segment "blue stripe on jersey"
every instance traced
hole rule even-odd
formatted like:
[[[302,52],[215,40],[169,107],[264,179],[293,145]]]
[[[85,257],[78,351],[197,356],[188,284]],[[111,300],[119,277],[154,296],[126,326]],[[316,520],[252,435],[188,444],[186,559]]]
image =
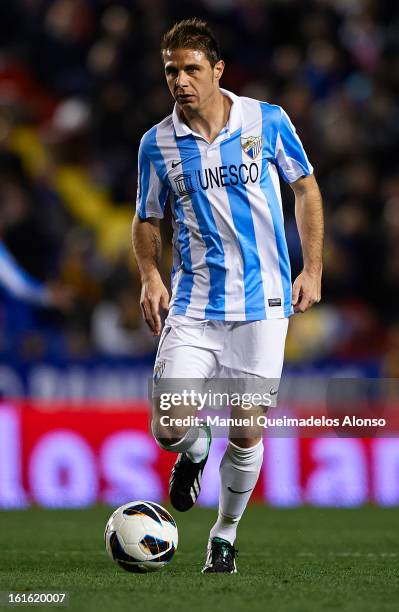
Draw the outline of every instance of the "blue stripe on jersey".
[[[164,183],[161,190],[158,198],[162,211],[164,211],[165,205],[168,199],[169,194],[170,192],[170,188],[168,184]]]
[[[279,203],[269,171],[269,162],[265,157],[262,161],[262,167],[260,181],[261,189],[265,194],[270,212],[272,217],[278,255],[280,272],[281,276],[284,299],[284,316],[289,316],[292,312],[292,306],[291,271],[288,250],[285,235],[283,218]]]
[[[240,182],[236,185],[225,185],[233,220],[240,246],[241,255],[243,260],[244,274],[245,310],[246,317],[250,319],[255,316],[260,319],[266,318],[266,313],[260,262],[250,204],[246,188],[244,184]],[[237,163],[242,159],[242,150],[240,140],[242,130],[238,130],[235,135],[220,144],[220,149],[222,165],[229,166],[233,160]]]
[[[215,312],[224,313],[225,307],[225,282],[226,272],[223,245],[217,228],[206,192],[200,190],[190,196],[192,205],[206,250],[205,260],[209,269],[210,281],[210,287],[208,297],[208,304],[205,309],[205,318],[211,318],[215,316]],[[199,148],[193,135],[182,137],[175,137],[176,143],[179,150],[183,172],[193,176],[198,168],[198,159],[200,166],[200,170],[202,174],[201,154]],[[189,148],[190,155],[186,156]],[[178,292],[180,292],[180,283]]]
[[[177,243],[179,239],[179,229],[178,224],[176,218],[176,213],[174,203],[175,197],[171,201],[172,223],[173,230],[172,247],[172,258],[171,281],[171,287],[173,293],[175,277],[177,271],[181,266],[182,261],[179,247]]]
[[[303,147],[299,138],[297,135],[294,127],[290,121],[287,114],[282,110],[281,120],[279,130],[282,142],[287,156],[291,158],[301,165],[304,171],[304,175],[308,175],[311,173],[308,162],[305,155]]]
[[[263,155],[273,158],[275,153],[276,143],[282,110],[280,106],[270,104],[266,102],[259,102],[262,115],[262,127],[263,149]]]
[[[157,127],[155,126],[144,135],[139,152],[140,178],[140,192],[138,213],[141,218],[151,217],[152,213],[156,216],[162,216],[158,213],[163,213],[170,190],[170,186],[167,177],[167,173],[162,154],[157,144],[156,138],[157,132]],[[148,199],[150,187],[150,158],[154,166],[155,170],[162,185],[158,197],[157,206],[158,210],[147,209]]]
[[[178,286],[173,307],[173,314],[185,314],[190,302],[192,289],[194,280],[194,276],[192,270],[192,262],[190,249],[189,236],[190,232],[185,222],[183,209],[179,202],[179,198],[174,193],[174,209],[176,218],[178,225],[178,234],[177,239],[180,246],[180,254],[182,265],[182,275],[178,282]],[[172,285],[173,287],[174,278],[176,271],[172,272]]]
[[[275,189],[270,175],[269,168],[268,156],[264,155],[262,162],[262,166],[260,180],[260,186],[266,198],[272,219],[276,242],[284,299],[284,315],[289,316],[292,312],[292,303],[291,270],[288,249],[286,241],[283,216]],[[269,152],[274,151],[277,134],[277,130],[270,128],[273,121],[278,129],[280,112],[284,112],[279,107],[265,103],[260,103],[262,118],[262,133],[264,140],[264,144]]]
[[[145,154],[142,145],[139,150],[139,204],[137,210],[138,214],[140,218],[146,218],[146,205],[149,191],[150,171],[150,162],[147,156]]]
[[[261,189],[265,195],[272,219],[276,241],[284,299],[284,316],[289,316],[292,312],[292,304],[291,273],[289,256],[286,242],[283,217],[281,209],[269,171],[269,161],[265,155],[262,160],[262,166],[260,180],[260,185]],[[260,104],[262,115],[262,134],[266,135],[271,133],[270,126],[270,110],[269,105]],[[271,143],[263,143],[268,146]]]

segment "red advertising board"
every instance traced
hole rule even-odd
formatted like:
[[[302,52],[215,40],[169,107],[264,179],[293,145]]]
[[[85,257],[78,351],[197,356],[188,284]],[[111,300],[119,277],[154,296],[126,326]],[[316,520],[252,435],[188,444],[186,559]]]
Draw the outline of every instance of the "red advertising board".
[[[82,408],[50,404],[34,404],[13,402],[0,405],[0,508],[16,508],[36,504],[48,507],[84,507],[100,502],[116,505],[135,499],[166,500],[168,479],[175,456],[160,449],[149,433],[147,405],[143,403],[116,405],[85,404]],[[324,437],[320,438],[274,437],[266,439],[263,469],[252,499],[280,506],[293,506],[305,503],[317,505],[355,506],[370,502],[385,505],[399,505],[399,437],[366,439]],[[199,503],[206,505],[216,505],[218,496],[218,467],[227,441],[215,438],[203,479],[203,485]]]

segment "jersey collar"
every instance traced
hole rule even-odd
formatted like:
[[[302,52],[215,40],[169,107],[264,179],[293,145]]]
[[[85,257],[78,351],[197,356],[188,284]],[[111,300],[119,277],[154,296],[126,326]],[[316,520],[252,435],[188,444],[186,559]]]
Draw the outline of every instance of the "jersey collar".
[[[226,133],[226,137],[229,137],[231,133],[241,128],[242,123],[241,110],[241,101],[239,96],[227,90],[220,88],[221,93],[232,100],[232,105],[230,109],[229,119],[224,127],[222,128],[221,132]],[[189,135],[198,135],[190,129],[190,128],[179,116],[177,108],[177,103],[175,103],[172,115],[172,118],[175,131],[177,137],[181,137]]]

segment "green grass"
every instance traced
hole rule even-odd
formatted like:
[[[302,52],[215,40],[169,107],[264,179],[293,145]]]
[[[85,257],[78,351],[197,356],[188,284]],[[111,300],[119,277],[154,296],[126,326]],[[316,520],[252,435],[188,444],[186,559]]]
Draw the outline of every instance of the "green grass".
[[[395,509],[380,509],[372,507],[350,510],[304,508],[285,510],[251,506],[241,523],[237,545],[239,550],[237,575],[202,575],[200,571],[203,563],[208,530],[215,517],[214,510],[195,509],[186,514],[174,513],[179,525],[179,548],[171,564],[158,573],[143,575],[128,574],[114,565],[105,553],[102,539],[104,526],[111,511],[105,507],[76,511],[49,511],[38,509],[16,512],[0,512],[0,590],[70,592],[68,610],[85,611],[97,610],[168,611],[251,612],[255,610],[278,612],[318,612],[322,611],[357,612],[384,612],[399,609],[399,512]]]

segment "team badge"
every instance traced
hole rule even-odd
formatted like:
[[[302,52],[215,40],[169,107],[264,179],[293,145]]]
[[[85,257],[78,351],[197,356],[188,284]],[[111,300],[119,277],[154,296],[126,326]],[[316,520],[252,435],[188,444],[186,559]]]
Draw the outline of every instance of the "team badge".
[[[262,149],[263,140],[262,136],[248,136],[246,137],[242,137],[240,138],[242,150],[253,160],[257,158]]]
[[[161,360],[156,363],[154,369],[153,378],[154,384],[158,384],[157,383],[162,376],[165,368],[166,363],[165,360]]]
[[[180,174],[174,179],[179,195],[183,196],[185,195],[189,195],[196,192],[196,189],[193,187],[191,175],[186,173]]]

